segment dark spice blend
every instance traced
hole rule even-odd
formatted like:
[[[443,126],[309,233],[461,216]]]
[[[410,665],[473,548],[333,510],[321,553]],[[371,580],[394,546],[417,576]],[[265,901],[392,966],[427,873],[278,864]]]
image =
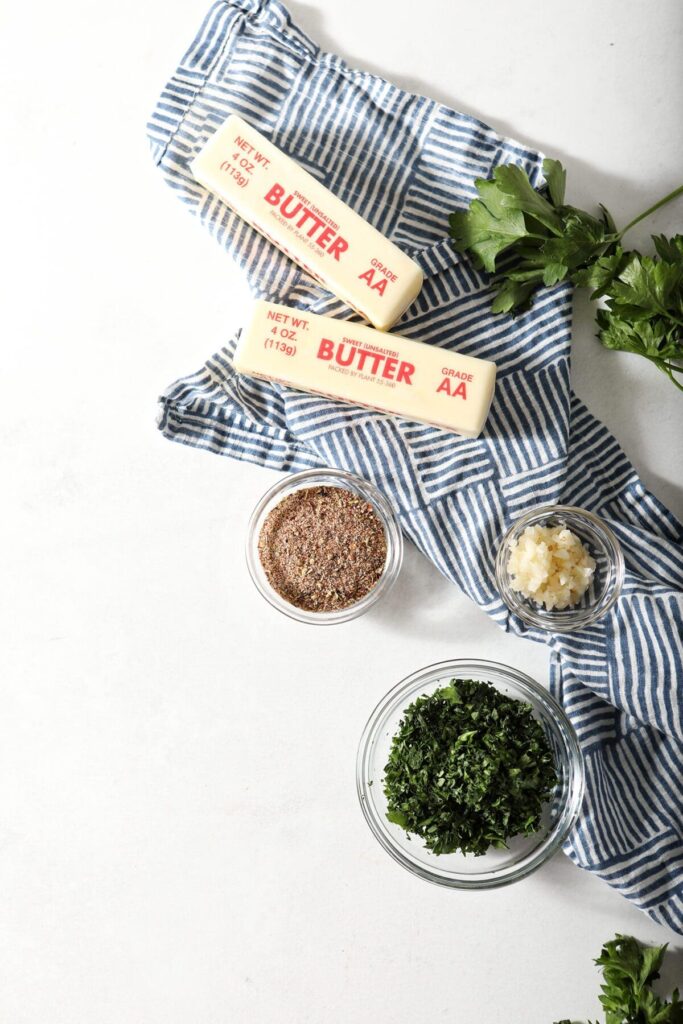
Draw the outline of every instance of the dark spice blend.
[[[259,556],[269,583],[282,598],[296,607],[313,612],[328,612],[342,609],[358,602],[376,585],[384,570],[387,548],[383,524],[370,503],[351,491],[340,487],[318,486],[298,490],[284,498],[266,517],[258,539]]]

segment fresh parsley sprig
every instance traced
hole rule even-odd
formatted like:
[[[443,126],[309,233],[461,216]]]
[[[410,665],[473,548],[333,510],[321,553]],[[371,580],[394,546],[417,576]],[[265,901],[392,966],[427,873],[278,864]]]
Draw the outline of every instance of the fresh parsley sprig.
[[[602,970],[603,978],[600,1001],[606,1013],[605,1024],[683,1024],[683,1003],[679,997],[678,989],[674,990],[670,1001],[663,1000],[653,992],[652,985],[659,977],[659,973],[668,945],[648,947],[632,937],[617,935],[614,940],[605,943],[600,956],[594,961]],[[555,1024],[573,1024],[566,1019]]]
[[[683,357],[683,235],[677,235],[668,240],[662,236],[653,238],[659,257],[643,257],[639,253],[617,254],[618,266],[613,277],[604,284],[599,283],[592,295],[596,297],[605,296],[607,309],[598,310],[597,319],[600,330],[599,338],[605,347],[639,354],[650,360],[671,379],[678,388],[683,390],[683,365],[679,364]]]
[[[494,275],[496,293],[491,307],[494,313],[512,313],[530,307],[535,293],[542,285],[550,286],[569,279],[576,286],[591,287],[593,298],[604,298],[606,307],[598,312],[599,337],[604,347],[639,354],[653,362],[683,391],[683,364],[683,235],[653,237],[657,255],[652,257],[625,251],[621,243],[625,233],[637,223],[683,193],[683,184],[619,230],[605,206],[597,217],[565,203],[566,172],[559,161],[547,159],[543,162],[547,196],[535,190],[525,172],[516,165],[499,165],[490,179],[476,181],[478,196],[467,209],[450,215],[450,233],[457,251],[468,253],[476,265]]]

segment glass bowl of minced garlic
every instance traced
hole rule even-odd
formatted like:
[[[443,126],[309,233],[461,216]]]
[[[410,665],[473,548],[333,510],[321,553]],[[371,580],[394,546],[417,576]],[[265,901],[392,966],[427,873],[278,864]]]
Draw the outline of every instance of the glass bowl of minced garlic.
[[[510,610],[528,625],[546,631],[566,633],[581,630],[604,616],[614,605],[620,594],[624,577],[624,561],[620,545],[611,528],[593,512],[572,506],[553,505],[536,507],[523,515],[512,524],[500,542],[495,567],[497,585],[502,598]]]

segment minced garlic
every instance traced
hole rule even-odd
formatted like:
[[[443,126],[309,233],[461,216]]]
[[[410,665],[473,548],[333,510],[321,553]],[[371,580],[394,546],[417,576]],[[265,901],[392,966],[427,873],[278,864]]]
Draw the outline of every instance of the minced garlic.
[[[577,604],[590,585],[597,565],[579,537],[566,527],[533,525],[526,527],[517,540],[510,540],[510,554],[507,566],[512,589],[550,610],[562,610]]]

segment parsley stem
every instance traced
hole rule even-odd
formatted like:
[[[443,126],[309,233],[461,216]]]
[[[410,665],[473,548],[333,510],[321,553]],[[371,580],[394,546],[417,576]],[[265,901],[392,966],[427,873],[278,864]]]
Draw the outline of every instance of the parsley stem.
[[[647,209],[624,227],[617,236],[618,240],[632,227],[683,193],[683,184],[669,194]]]
[[[665,365],[664,371],[669,377],[672,382],[679,390],[683,391],[683,384],[680,383],[674,375],[675,373],[680,372],[680,368],[673,368],[669,365]]]
[[[668,360],[640,351],[640,355],[650,361],[669,377],[672,382],[679,390],[683,391],[683,384],[681,384],[675,375],[683,372],[683,366],[678,365]]]
[[[683,319],[679,318],[664,306],[658,303],[653,303],[652,307],[655,312],[679,326],[683,328]]]

